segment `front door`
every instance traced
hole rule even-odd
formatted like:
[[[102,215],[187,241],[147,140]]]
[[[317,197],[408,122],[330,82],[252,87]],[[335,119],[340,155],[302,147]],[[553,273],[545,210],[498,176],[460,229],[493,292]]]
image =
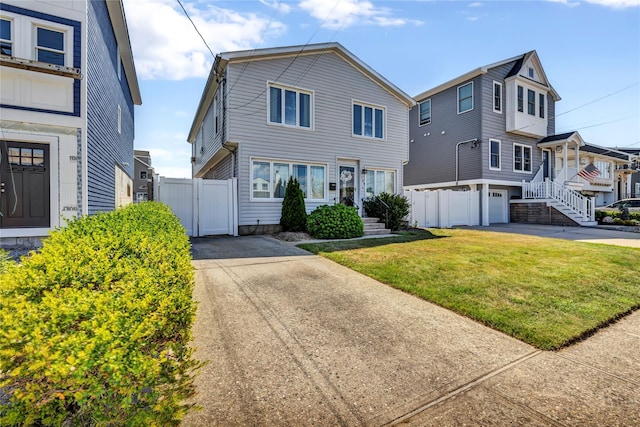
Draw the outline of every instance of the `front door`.
[[[551,166],[552,168],[550,150],[542,150],[542,155],[543,175],[543,179],[551,178]]]
[[[0,228],[46,227],[50,227],[50,195],[49,146],[44,144],[25,143],[9,141],[0,141]]]
[[[339,173],[338,177],[339,183],[339,202],[348,206],[357,206],[356,202],[357,198],[357,175],[356,171],[357,169],[355,165],[349,165],[343,164],[339,166]]]

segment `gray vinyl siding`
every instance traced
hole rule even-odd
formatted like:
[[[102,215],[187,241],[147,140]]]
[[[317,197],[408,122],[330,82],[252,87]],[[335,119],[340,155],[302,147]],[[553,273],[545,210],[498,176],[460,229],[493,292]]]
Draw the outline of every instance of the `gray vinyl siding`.
[[[305,203],[309,212],[319,205],[335,203],[336,192],[329,191],[328,182],[337,182],[336,171],[339,157],[358,160],[357,178],[360,182],[362,168],[395,170],[396,174],[396,191],[400,192],[402,185],[402,163],[408,159],[408,106],[334,53],[324,54],[274,59],[229,65],[227,75],[228,87],[232,88],[229,93],[227,118],[228,128],[227,140],[238,143],[237,161],[238,173],[240,225],[267,224],[278,224],[281,212],[281,201],[251,201],[251,158],[326,164],[325,200]],[[313,107],[312,130],[271,125],[267,123],[267,111],[268,81],[313,92]],[[352,136],[352,99],[385,108],[385,137],[383,141]]]
[[[205,179],[224,180],[229,179],[234,177],[234,167],[233,160],[234,156],[229,155],[220,161],[206,173],[203,177]]]
[[[215,153],[222,149],[222,129],[223,125],[222,120],[222,98],[221,93],[222,89],[222,85],[217,88],[217,96],[212,103],[204,118],[196,138],[196,141],[193,148],[193,155],[195,158],[195,170],[198,171],[210,160]],[[218,116],[219,123],[218,128],[218,132],[216,132],[215,123],[216,116]],[[205,174],[209,174],[208,170]]]
[[[117,43],[106,5],[104,1],[89,1],[88,6],[87,71],[85,75],[87,82],[87,141],[88,213],[92,214],[115,209],[115,166],[119,165],[131,179],[134,174],[133,147],[134,135],[134,110],[133,101],[124,72],[120,81],[117,75]],[[117,129],[117,106],[121,107],[121,134]]]
[[[461,114],[457,114],[457,85],[431,96],[431,111],[432,115],[431,124],[419,126],[418,106],[411,109],[409,117],[410,135],[410,155],[409,162],[404,169],[404,185],[415,185],[455,181],[456,153],[456,144],[461,141],[480,137],[481,130],[482,106],[480,77],[473,78],[474,109]],[[478,179],[481,175],[481,154],[479,149],[472,149],[468,143],[459,147],[459,180]],[[468,83],[464,81],[461,85]]]

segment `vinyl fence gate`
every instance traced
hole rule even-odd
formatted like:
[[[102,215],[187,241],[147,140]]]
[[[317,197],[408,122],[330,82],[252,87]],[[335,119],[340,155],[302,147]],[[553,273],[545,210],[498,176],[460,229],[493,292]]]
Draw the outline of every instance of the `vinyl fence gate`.
[[[425,228],[447,228],[461,225],[474,226],[480,224],[480,213],[479,209],[480,193],[477,191],[458,191],[446,190],[426,191],[404,190],[404,196],[408,199],[410,206],[409,224]]]
[[[186,230],[188,237],[198,237],[210,235],[238,235],[238,211],[237,178],[226,180],[212,180],[199,178],[189,179],[160,177],[155,192],[158,201],[167,204],[178,218]]]

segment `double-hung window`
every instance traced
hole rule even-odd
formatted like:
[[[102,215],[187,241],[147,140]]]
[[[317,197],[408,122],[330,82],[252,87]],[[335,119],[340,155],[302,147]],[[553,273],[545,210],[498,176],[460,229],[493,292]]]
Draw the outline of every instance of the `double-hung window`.
[[[384,108],[353,102],[353,135],[355,135],[369,138],[384,139]]]
[[[530,173],[532,169],[531,158],[532,154],[532,150],[531,146],[514,143],[514,171],[517,172]]]
[[[63,66],[65,65],[65,33],[51,29],[42,27],[36,27],[36,44],[35,48],[36,52],[36,60],[42,62]]]
[[[254,160],[252,163],[252,199],[269,200],[279,200],[284,198],[285,190],[288,182],[292,177],[298,180],[305,200],[325,200],[326,167],[322,165],[301,163],[297,162]]]
[[[545,94],[541,93],[539,95],[539,116],[540,118],[544,118],[545,116]]]
[[[501,170],[501,141],[494,139],[490,139],[490,170]]]
[[[366,197],[372,197],[383,192],[390,194],[395,194],[395,181],[396,171],[391,171],[367,169],[365,177],[365,187]]]
[[[312,92],[299,89],[279,86],[272,84],[269,85],[268,114],[269,123],[310,129],[312,126]]]
[[[2,55],[6,55],[13,56],[12,28],[12,21],[7,19],[0,19],[0,50]]]
[[[524,90],[523,86],[518,85],[517,88],[517,111],[520,112],[524,112]]]
[[[527,104],[528,108],[527,110],[529,115],[534,115],[534,117],[536,113],[535,110],[535,91],[528,89],[527,92],[527,98],[528,96]]]
[[[427,125],[431,123],[431,100],[427,99],[419,104],[419,126]]]
[[[494,81],[493,84],[493,111],[499,113],[503,112],[502,111],[502,84],[498,82]]]
[[[458,114],[463,113],[469,111],[473,109],[473,82],[470,82],[457,88],[458,100]]]

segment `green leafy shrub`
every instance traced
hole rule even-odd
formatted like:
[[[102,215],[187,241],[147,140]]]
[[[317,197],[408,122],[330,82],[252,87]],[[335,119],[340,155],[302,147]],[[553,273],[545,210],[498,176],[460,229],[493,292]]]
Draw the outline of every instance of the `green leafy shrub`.
[[[14,262],[9,253],[3,249],[0,249],[0,274],[4,273],[8,268],[9,265],[14,263]]]
[[[595,220],[602,224],[603,219],[608,216],[615,220],[616,219],[623,220],[622,216],[622,212],[618,210],[595,210]],[[640,212],[629,212],[629,221],[640,221]]]
[[[297,179],[293,178],[288,181],[282,206],[280,224],[284,231],[305,231],[307,218],[304,196]]]
[[[363,206],[367,216],[378,218],[385,222],[386,227],[391,229],[392,231],[396,231],[407,224],[405,219],[410,212],[410,206],[407,198],[398,194],[393,194],[382,192],[376,197],[372,197],[368,198],[363,201]]]
[[[340,204],[334,205],[322,205],[315,209],[309,216],[307,220],[307,230],[310,235],[316,238],[325,239],[342,239],[360,237],[364,234],[364,226],[356,208]]]
[[[39,252],[8,268],[0,278],[0,388],[9,402],[0,408],[0,425],[177,425],[190,406],[183,401],[194,393],[191,372],[200,365],[192,359],[192,351],[188,346],[196,306],[192,299],[193,279],[189,241],[180,223],[167,206],[149,202],[73,221],[65,228],[52,232]]]

